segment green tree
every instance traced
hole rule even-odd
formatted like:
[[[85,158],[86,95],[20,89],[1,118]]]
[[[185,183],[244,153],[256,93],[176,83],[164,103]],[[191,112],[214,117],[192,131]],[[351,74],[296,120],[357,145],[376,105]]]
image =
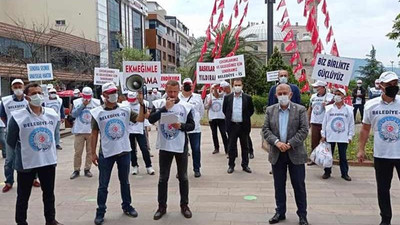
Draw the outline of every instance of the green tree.
[[[376,50],[373,45],[372,48],[366,59],[367,63],[365,66],[361,66],[359,70],[357,71],[362,75],[359,77],[363,82],[364,89],[365,88],[374,84],[375,80],[379,78],[380,74],[384,72],[385,71],[383,66],[381,62],[376,59]]]
[[[392,28],[392,31],[386,35],[390,40],[399,40],[398,45],[397,43],[397,48],[400,48],[400,15],[399,13],[395,19],[394,24]],[[400,51],[398,55],[400,58]]]
[[[123,61],[148,61],[152,60],[152,56],[148,54],[147,55],[147,50],[146,48],[142,49],[130,48],[131,47],[126,47],[121,50],[122,51],[115,52],[113,53],[113,57],[115,65],[116,68],[121,69],[122,69],[123,63]]]

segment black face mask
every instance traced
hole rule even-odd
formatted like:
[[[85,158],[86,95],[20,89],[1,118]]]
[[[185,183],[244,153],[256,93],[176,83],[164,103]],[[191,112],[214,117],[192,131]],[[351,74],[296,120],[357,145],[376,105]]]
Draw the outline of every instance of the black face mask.
[[[399,88],[396,84],[396,86],[389,86],[385,88],[385,95],[391,98],[395,98],[399,90]]]
[[[185,84],[184,87],[184,91],[188,92],[191,91],[191,85],[189,84],[190,85]]]

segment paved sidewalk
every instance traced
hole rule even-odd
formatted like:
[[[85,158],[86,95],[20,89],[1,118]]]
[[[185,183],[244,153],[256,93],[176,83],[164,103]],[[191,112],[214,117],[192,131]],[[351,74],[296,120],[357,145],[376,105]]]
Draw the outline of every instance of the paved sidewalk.
[[[141,225],[159,224],[170,225],[201,225],[261,225],[268,224],[268,219],[274,214],[274,193],[272,176],[268,174],[271,168],[267,160],[267,155],[261,148],[260,129],[253,129],[252,134],[255,151],[255,159],[250,161],[250,166],[254,173],[247,174],[238,166],[233,174],[227,174],[227,160],[224,154],[212,155],[213,148],[211,134],[209,127],[203,126],[202,145],[202,178],[193,178],[192,161],[189,161],[190,197],[190,206],[193,212],[193,219],[185,219],[179,212],[179,188],[178,181],[175,177],[176,167],[172,167],[169,187],[168,212],[160,221],[153,221],[153,215],[157,207],[157,191],[158,175],[151,176],[145,173],[144,164],[139,150],[140,175],[136,176],[130,176],[133,202],[139,214],[139,218],[129,218],[123,215],[120,206],[121,202],[116,167],[114,167],[107,204],[108,208],[105,220],[106,225],[136,224]],[[314,166],[307,168],[308,217],[310,224],[317,225],[349,224],[358,225],[368,225],[379,224],[380,220],[376,194],[376,187],[373,168],[367,167],[351,167],[349,172],[354,181],[347,182],[340,178],[340,173],[337,165],[333,170],[333,177],[328,180],[321,180],[323,169]],[[96,206],[96,200],[98,181],[98,170],[93,167],[94,178],[80,177],[72,181],[68,178],[72,172],[73,156],[73,135],[62,139],[63,150],[58,152],[59,162],[57,169],[56,186],[56,201],[57,219],[64,224],[79,225],[93,224]],[[14,224],[16,185],[8,194],[0,193],[0,225],[6,225]],[[40,190],[34,187],[30,201],[28,215],[28,221],[30,225],[44,224],[43,209]],[[392,204],[394,216],[393,224],[400,225],[400,184],[396,172],[392,185]],[[295,213],[296,207],[290,181],[288,181],[288,205],[287,220],[279,224],[298,224],[298,219]],[[156,132],[154,128],[151,132],[152,153],[156,156],[152,158],[154,168],[158,174],[158,155],[155,149]],[[4,159],[0,159],[0,175],[3,180],[3,167]],[[239,166],[241,161],[236,161]]]

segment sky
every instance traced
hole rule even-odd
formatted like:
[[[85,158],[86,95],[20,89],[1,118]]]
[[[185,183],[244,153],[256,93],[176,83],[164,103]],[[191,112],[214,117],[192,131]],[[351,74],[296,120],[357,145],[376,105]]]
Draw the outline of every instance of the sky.
[[[400,12],[400,2],[397,0],[326,0],[328,9],[330,16],[330,21],[338,47],[340,56],[355,58],[366,58],[374,44],[377,51],[377,59],[382,62],[385,66],[391,67],[391,61],[394,61],[394,67],[400,67],[400,57],[396,56],[400,52],[400,48],[396,48],[397,42],[389,39],[386,36],[392,29],[394,19]],[[204,36],[208,25],[214,2],[214,0],[156,0],[166,10],[168,15],[174,15],[185,24],[196,37]],[[248,0],[249,4],[248,16],[242,25],[246,25],[250,22],[259,22],[266,21],[267,13],[267,8],[264,0]],[[290,20],[292,25],[298,22],[301,26],[306,24],[307,18],[303,17],[304,1],[298,5],[297,0],[286,0],[286,6],[288,10]],[[323,41],[326,53],[330,54],[331,44],[326,45],[325,40],[327,30],[323,24],[325,17],[321,11],[322,0],[318,10],[318,22],[321,40]],[[226,24],[232,12],[236,0],[225,0],[224,19]],[[280,0],[276,0],[274,7],[274,24],[280,21],[284,11],[284,7],[277,11],[276,10]],[[245,5],[242,2],[238,19],[233,20],[233,25],[238,24]],[[214,24],[218,17],[219,13],[214,18]]]

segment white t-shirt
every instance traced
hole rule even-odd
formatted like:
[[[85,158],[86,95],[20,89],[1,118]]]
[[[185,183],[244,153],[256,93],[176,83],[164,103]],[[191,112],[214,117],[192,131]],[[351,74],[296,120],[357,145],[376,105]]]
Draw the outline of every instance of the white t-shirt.
[[[184,102],[186,102],[192,105],[193,107],[194,113],[193,117],[195,124],[195,129],[192,131],[186,133],[199,133],[201,132],[200,121],[204,114],[204,106],[200,94],[193,93],[191,97],[185,98],[182,93],[179,93],[179,99]]]
[[[24,101],[14,101],[13,96],[14,95],[10,95],[2,98],[2,100],[5,112],[6,112],[8,122],[11,118],[12,115],[11,114],[12,112],[21,109],[26,108],[28,104],[28,101],[25,99],[22,100]]]
[[[374,133],[374,157],[379,158],[400,159],[400,100],[396,98],[394,102],[388,103],[384,102],[381,97],[378,97],[368,101],[365,105],[363,123],[371,125],[371,127]]]
[[[49,99],[51,98],[46,98],[45,101],[45,107],[52,108],[60,117],[60,112],[62,104],[62,100],[61,98]]]
[[[354,124],[353,107],[345,104],[340,109],[334,104],[326,107],[326,111],[324,117],[322,125],[321,136],[326,138],[326,142],[348,143],[353,138],[354,134]]]
[[[92,98],[88,105],[86,105],[76,119],[72,128],[72,133],[75,134],[89,134],[92,132],[91,125],[92,116],[90,112],[90,110],[100,106],[100,100],[93,98]],[[83,98],[78,98],[73,101],[73,105],[74,109],[72,110],[82,107],[83,102]]]
[[[137,122],[135,123],[129,122],[128,132],[130,133],[137,134],[144,134],[144,129],[146,125],[146,122]],[[137,104],[133,104],[127,101],[123,101],[122,104],[131,108],[132,111],[138,114],[139,114],[140,106],[140,105],[138,102]],[[145,100],[144,101],[145,107],[148,108],[149,104],[149,102]],[[148,124],[149,123],[147,119],[146,118]]]
[[[322,124],[324,117],[325,112],[325,108],[323,105],[323,103],[327,104],[327,103],[331,102],[334,96],[333,94],[329,93],[327,93],[323,96],[318,96],[316,92],[315,94],[312,95],[310,101],[310,105],[312,108],[311,117],[310,122],[313,124]]]

